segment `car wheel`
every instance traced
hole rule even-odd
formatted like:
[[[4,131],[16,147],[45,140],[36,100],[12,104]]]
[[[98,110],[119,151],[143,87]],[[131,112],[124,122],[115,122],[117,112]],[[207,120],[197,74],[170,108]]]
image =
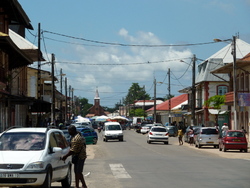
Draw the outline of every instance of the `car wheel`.
[[[164,142],[164,144],[168,145],[168,142]]]
[[[150,144],[151,144],[151,141],[148,140],[147,143]]]
[[[198,143],[198,148],[201,148],[203,146],[199,144]]]
[[[94,145],[97,144],[97,138],[93,138],[93,143]]]
[[[247,153],[248,151],[248,149],[243,150]]]
[[[40,188],[51,188],[51,175],[52,177],[51,171],[49,168],[46,174],[46,177],[44,182],[43,185],[40,186]]]
[[[108,140],[105,136],[105,141],[108,142]]]
[[[122,138],[120,139],[119,140],[119,141],[123,141],[123,138]]]
[[[222,151],[222,149],[219,144],[219,151]]]
[[[69,166],[67,176],[65,177],[66,178],[61,181],[62,188],[70,188],[71,186],[71,180],[72,182],[71,175],[72,177],[71,170],[71,166]]]

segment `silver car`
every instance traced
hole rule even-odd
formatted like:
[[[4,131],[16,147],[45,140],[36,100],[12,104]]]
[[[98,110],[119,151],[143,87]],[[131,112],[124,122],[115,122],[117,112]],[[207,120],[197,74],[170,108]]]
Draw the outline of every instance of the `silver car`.
[[[156,142],[163,142],[164,144],[168,144],[168,138],[169,140],[168,131],[165,127],[157,126],[153,126],[148,133],[147,139],[147,143]]]
[[[219,134],[218,130],[214,127],[201,127],[196,137],[195,138],[195,145],[196,147],[201,148],[203,146],[214,146],[214,148],[218,148],[219,144],[219,138],[218,140]]]

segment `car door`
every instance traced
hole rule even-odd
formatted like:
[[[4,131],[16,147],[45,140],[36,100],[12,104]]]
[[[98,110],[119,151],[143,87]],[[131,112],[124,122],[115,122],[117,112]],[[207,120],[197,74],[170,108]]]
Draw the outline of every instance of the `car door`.
[[[86,144],[91,144],[93,141],[93,135],[91,134],[91,130],[87,129],[86,129],[82,131],[82,135],[83,135],[86,141]]]
[[[59,157],[59,159],[57,161],[57,166],[58,170],[56,171],[59,171],[60,177],[65,177],[67,175],[68,169],[68,161],[70,158],[70,157],[64,162],[65,161],[61,160],[61,157],[67,154],[68,152],[69,147],[67,142],[63,134],[64,133],[58,132],[56,132],[54,133],[57,145],[57,147],[58,147],[62,149],[62,151],[58,153]]]
[[[50,163],[53,169],[53,179],[59,179],[57,178],[61,177],[60,171],[58,167],[62,165],[59,164],[61,164],[60,157],[62,156],[61,153],[55,152],[53,152],[53,148],[56,147],[58,147],[57,140],[56,142],[56,137],[54,132],[52,132],[51,134],[50,132],[49,139],[49,149],[48,158],[50,158]]]

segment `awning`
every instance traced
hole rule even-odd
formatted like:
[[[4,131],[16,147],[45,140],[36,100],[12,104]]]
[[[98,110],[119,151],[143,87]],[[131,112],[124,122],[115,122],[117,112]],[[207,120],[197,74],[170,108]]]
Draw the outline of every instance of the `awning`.
[[[218,115],[219,114],[225,114],[229,111],[225,111],[217,109],[208,109],[209,113],[212,114]]]

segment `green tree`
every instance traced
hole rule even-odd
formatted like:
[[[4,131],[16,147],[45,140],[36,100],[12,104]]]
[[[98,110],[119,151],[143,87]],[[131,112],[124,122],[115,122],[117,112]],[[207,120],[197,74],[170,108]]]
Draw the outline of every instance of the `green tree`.
[[[130,110],[130,115],[133,116],[141,117],[145,117],[146,115],[144,110],[140,108],[136,109],[135,110],[133,109]]]
[[[148,100],[150,99],[150,95],[146,93],[145,89],[144,87],[140,87],[138,83],[132,83],[132,86],[129,88],[128,93],[123,102],[125,105],[128,104],[132,104],[137,100]]]
[[[225,95],[216,95],[211,97],[206,101],[203,103],[208,107],[213,107],[215,109],[220,109],[221,107],[221,106],[225,104]]]
[[[211,108],[217,109],[221,109],[221,106],[225,104],[225,95],[216,95],[211,97],[206,101],[204,102],[205,106],[209,107],[209,108],[213,107]],[[216,122],[218,125],[218,117],[220,110],[218,110],[218,114],[216,116]]]

